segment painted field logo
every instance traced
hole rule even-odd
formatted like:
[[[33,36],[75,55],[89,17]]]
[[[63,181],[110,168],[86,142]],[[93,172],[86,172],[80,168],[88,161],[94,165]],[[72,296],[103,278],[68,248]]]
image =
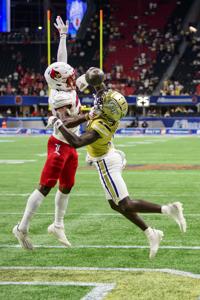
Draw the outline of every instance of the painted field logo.
[[[23,100],[21,96],[20,95],[16,95],[15,99],[15,103],[18,105],[22,105]]]

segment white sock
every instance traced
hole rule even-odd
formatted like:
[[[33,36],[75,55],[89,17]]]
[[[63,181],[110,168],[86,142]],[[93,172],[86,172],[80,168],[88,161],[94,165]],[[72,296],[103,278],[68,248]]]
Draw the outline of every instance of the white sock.
[[[67,207],[69,196],[69,194],[65,194],[63,193],[59,190],[58,189],[55,198],[55,218],[54,222],[55,226],[60,227],[64,227],[64,217]]]
[[[152,232],[152,228],[150,227],[148,227],[144,232],[147,237],[149,237],[150,236]]]
[[[161,205],[161,210],[162,214],[169,214],[169,206],[167,205],[163,205],[162,207]]]
[[[26,207],[24,213],[24,214],[20,223],[18,227],[19,229],[20,230],[24,232],[28,231],[29,227],[29,224],[31,219],[33,215],[34,214],[44,198],[44,196],[41,192],[36,189],[33,192],[29,197],[27,201]]]

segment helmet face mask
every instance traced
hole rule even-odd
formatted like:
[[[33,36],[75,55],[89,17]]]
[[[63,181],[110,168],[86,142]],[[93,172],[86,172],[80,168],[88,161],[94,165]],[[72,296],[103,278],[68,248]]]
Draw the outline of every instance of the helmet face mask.
[[[75,70],[72,75],[68,76],[65,75],[65,73],[62,77],[63,83],[67,85],[67,87],[71,87],[71,89],[76,89],[76,81]]]
[[[75,75],[75,71],[70,65],[63,62],[57,62],[52,64],[51,64],[46,70],[44,75],[49,87],[53,89],[64,91],[68,91],[76,88]]]
[[[127,114],[128,109],[128,105],[126,100],[124,96],[120,93],[116,91],[112,90],[109,90],[105,91],[100,91],[97,95],[95,102],[96,107],[101,110],[102,114],[107,120],[112,121],[118,121]]]

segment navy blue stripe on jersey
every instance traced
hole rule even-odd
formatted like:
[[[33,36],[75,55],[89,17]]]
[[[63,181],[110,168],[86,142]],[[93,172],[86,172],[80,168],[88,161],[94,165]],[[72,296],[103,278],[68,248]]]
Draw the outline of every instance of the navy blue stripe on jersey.
[[[115,192],[118,198],[119,196],[119,194],[116,186],[108,170],[105,160],[103,158],[103,162],[106,169],[106,171],[109,177],[113,187],[114,187]]]
[[[106,188],[111,197],[112,200],[112,195],[110,191],[109,190],[108,186],[107,186],[102,173],[100,166],[98,161],[97,160],[97,164],[99,172],[101,176],[102,182],[103,180],[104,185]]]
[[[111,130],[108,125],[101,121],[99,121],[99,123],[106,127],[111,133]]]

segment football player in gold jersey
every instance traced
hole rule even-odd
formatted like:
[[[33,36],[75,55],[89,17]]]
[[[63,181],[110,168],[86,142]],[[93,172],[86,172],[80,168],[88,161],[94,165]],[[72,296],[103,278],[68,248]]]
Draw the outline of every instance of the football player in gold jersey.
[[[174,219],[182,232],[186,232],[186,222],[183,213],[182,203],[178,202],[164,205],[160,205],[142,200],[131,200],[126,185],[122,177],[122,170],[125,166],[126,162],[125,155],[122,151],[115,149],[112,141],[114,133],[115,133],[118,127],[120,119],[127,114],[128,106],[127,102],[124,96],[118,92],[113,90],[100,89],[96,96],[95,105],[101,113],[97,117],[88,121],[86,132],[79,136],[69,131],[60,119],[53,117],[48,122],[60,131],[69,144],[75,148],[86,146],[88,155],[88,161],[93,163],[96,167],[107,199],[112,209],[118,212],[128,219],[141,229],[145,234],[149,242],[150,248],[149,258],[153,258],[156,254],[163,236],[163,232],[159,230],[151,229],[137,213],[160,213],[168,215]]]

